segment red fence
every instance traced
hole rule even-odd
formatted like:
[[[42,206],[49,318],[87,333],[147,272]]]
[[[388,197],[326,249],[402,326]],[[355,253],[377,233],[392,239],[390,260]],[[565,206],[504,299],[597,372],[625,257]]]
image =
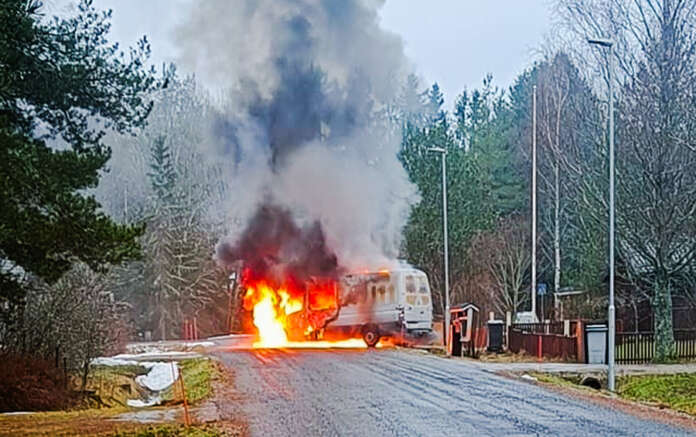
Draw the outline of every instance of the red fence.
[[[568,336],[557,334],[532,333],[526,330],[519,328],[517,324],[509,329],[508,338],[508,350],[515,353],[519,353],[523,351],[538,357],[542,356],[560,358],[564,360],[577,360],[578,356],[577,349],[578,342],[576,337]]]

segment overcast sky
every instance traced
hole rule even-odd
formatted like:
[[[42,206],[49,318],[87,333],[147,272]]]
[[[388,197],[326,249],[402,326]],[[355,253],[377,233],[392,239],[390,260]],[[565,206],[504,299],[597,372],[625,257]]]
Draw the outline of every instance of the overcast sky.
[[[479,87],[486,73],[493,74],[494,82],[500,86],[509,86],[518,74],[533,62],[536,50],[540,45],[544,36],[550,29],[551,21],[549,0],[388,0],[382,12],[384,27],[400,35],[404,41],[407,56],[412,59],[419,74],[429,82],[437,82],[444,91],[448,106],[464,88]]]
[[[551,21],[549,0],[387,0],[382,12],[383,26],[399,35],[403,39],[407,56],[412,60],[418,73],[428,84],[437,81],[443,90],[449,107],[463,88],[479,87],[486,73],[492,73],[497,85],[507,87],[521,71],[532,63],[544,36],[550,29]],[[172,33],[179,20],[183,19],[189,0],[95,0],[96,6],[113,10],[112,31],[114,40],[130,46],[142,35],[147,35],[152,44],[153,62],[174,61],[176,54]],[[54,10],[73,0],[47,0],[47,6]]]

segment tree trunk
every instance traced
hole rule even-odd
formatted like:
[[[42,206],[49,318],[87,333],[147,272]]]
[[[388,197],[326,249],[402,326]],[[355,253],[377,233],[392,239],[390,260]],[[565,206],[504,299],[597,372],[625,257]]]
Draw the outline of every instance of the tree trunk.
[[[561,258],[560,235],[560,164],[557,160],[555,167],[555,186],[554,225],[554,313],[558,312],[556,295],[560,292],[561,268]]]
[[[84,392],[86,388],[87,381],[89,370],[89,360],[85,360],[83,364],[83,368],[81,386],[81,390],[84,394]]]
[[[167,340],[166,331],[166,318],[165,311],[163,307],[160,308],[159,321],[159,328],[160,332],[161,340]]]
[[[670,280],[661,275],[656,279],[655,286],[655,292],[653,306],[654,312],[655,362],[665,362],[676,358],[676,348],[673,331],[672,310],[672,301]]]
[[[634,313],[634,332],[637,333],[639,332],[639,315],[637,302],[636,302],[634,298],[632,301],[632,305]]]

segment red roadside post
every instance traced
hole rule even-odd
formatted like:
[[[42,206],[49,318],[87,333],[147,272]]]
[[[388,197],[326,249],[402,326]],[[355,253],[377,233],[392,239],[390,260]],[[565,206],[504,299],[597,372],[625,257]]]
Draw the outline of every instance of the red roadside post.
[[[183,400],[184,410],[184,417],[185,425],[188,427],[191,423],[189,414],[185,388],[183,377],[180,371],[177,378],[176,373],[174,361],[170,361],[172,377],[173,378],[172,391],[173,400],[176,401],[177,383],[178,381]]]
[[[584,323],[582,320],[578,320],[576,324],[576,330],[575,335],[577,343],[576,349],[577,355],[577,360],[580,364],[586,362],[585,357],[584,330]]]
[[[180,371],[179,374],[179,380],[183,397],[184,413],[185,423],[187,427],[191,425],[191,422],[188,409],[187,398],[184,382],[182,373]]]
[[[542,361],[542,336],[540,333],[538,336],[537,353],[539,362],[540,361]]]

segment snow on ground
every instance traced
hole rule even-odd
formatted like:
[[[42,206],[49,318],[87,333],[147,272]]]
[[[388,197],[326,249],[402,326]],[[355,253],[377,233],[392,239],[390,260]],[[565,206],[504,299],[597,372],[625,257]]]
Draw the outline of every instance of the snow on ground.
[[[91,365],[115,366],[136,365],[141,365],[145,367],[145,363],[141,362],[137,362],[132,360],[126,360],[121,358],[113,357],[99,357],[91,360]]]
[[[190,352],[180,351],[158,351],[152,350],[152,351],[130,354],[122,354],[116,355],[110,358],[125,360],[136,360],[147,359],[153,357],[166,356],[170,356],[178,358],[190,356],[198,356],[199,354],[194,353]]]
[[[143,355],[150,356],[153,354],[124,354],[111,357],[101,357],[93,359],[91,364],[96,365],[117,366],[132,365],[136,365],[144,367],[148,369],[148,373],[144,375],[138,375],[135,379],[136,383],[152,392],[157,393],[169,387],[176,381],[179,376],[179,369],[177,364],[173,362],[151,361],[138,361],[131,358],[142,358]],[[162,400],[156,395],[145,400],[135,399],[131,399],[127,401],[128,405],[134,407],[146,407],[158,404]],[[166,354],[171,355],[172,351]],[[187,355],[183,351],[181,354]]]
[[[131,399],[127,400],[127,405],[129,406],[138,408],[149,407],[157,405],[161,402],[161,398],[158,396],[154,396],[144,401],[139,399]]]
[[[202,348],[206,348],[215,346],[215,342],[204,340],[189,341],[173,340],[168,341],[144,342],[136,342],[127,344],[126,347],[127,352],[136,354],[143,353],[154,353],[156,354],[178,352],[190,352],[195,349],[198,350]]]
[[[140,385],[147,388],[151,391],[156,392],[163,390],[172,385],[178,377],[179,373],[178,366],[170,362],[156,362],[147,364],[151,364],[149,372],[145,375],[140,375],[136,377],[136,382]]]

